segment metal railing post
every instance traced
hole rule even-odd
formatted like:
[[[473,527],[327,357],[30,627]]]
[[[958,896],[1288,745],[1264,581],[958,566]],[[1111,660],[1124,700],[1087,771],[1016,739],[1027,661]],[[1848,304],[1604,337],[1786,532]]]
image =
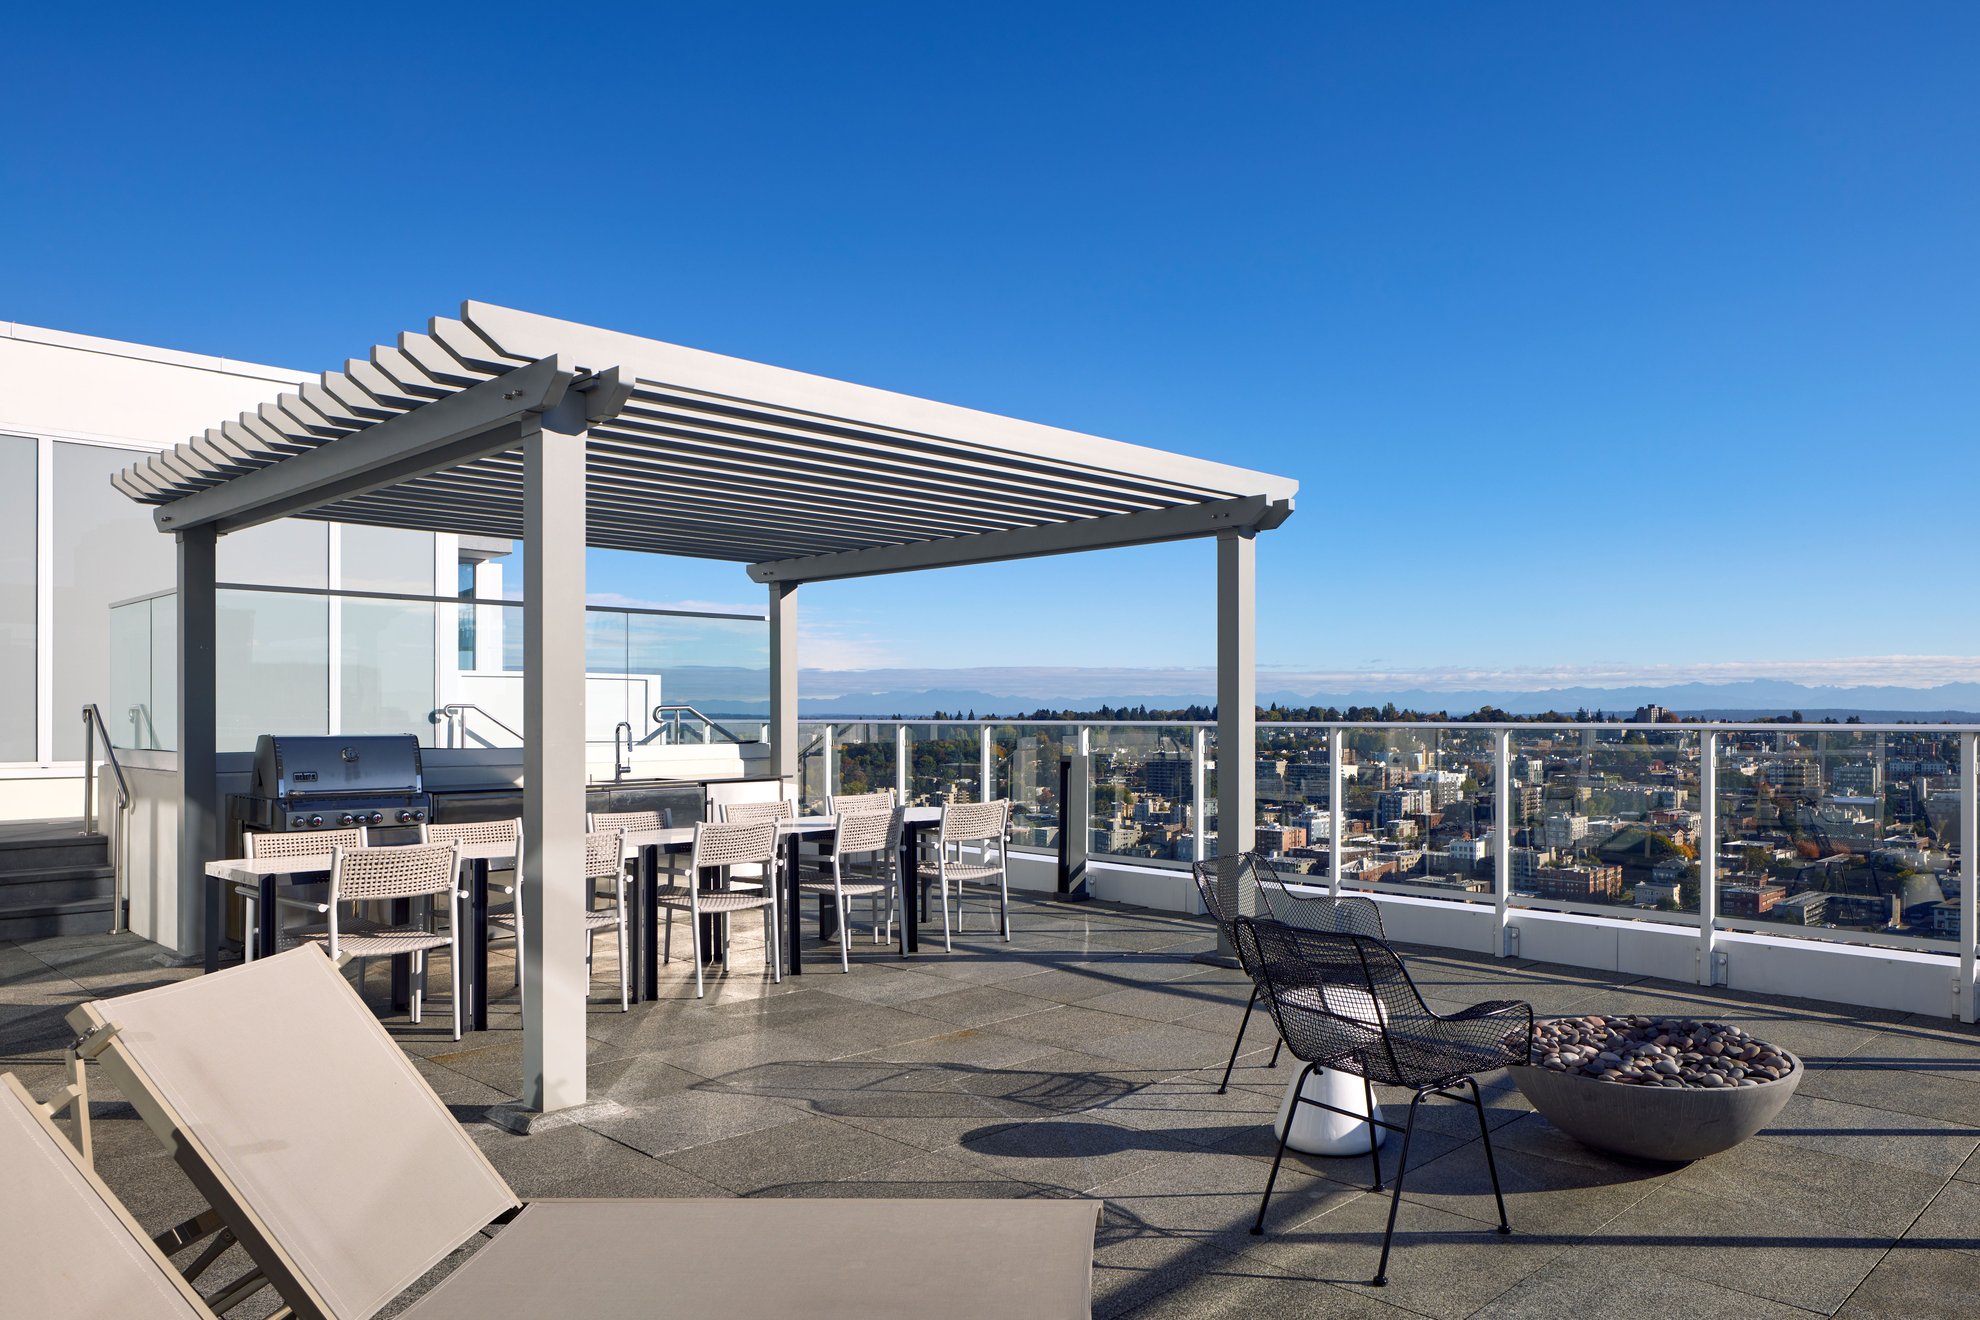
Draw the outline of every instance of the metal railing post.
[[[1511,732],[1501,729],[1495,734],[1494,757],[1494,814],[1492,830],[1493,886],[1497,936],[1495,954],[1502,957],[1512,955],[1510,922],[1512,811],[1514,791],[1511,772]]]
[[[1344,730],[1337,726],[1329,729],[1328,740],[1329,785],[1328,793],[1329,815],[1329,846],[1328,885],[1330,896],[1338,898],[1342,883],[1344,855],[1343,840],[1345,829],[1344,796],[1345,773],[1344,764]]]
[[[1717,983],[1716,950],[1717,918],[1716,872],[1718,845],[1717,767],[1719,734],[1706,730],[1700,734],[1700,775],[1701,819],[1698,897],[1699,909],[1698,984],[1709,986]]]
[[[834,726],[827,724],[822,728],[821,763],[822,788],[827,801],[838,795],[838,763],[836,739]]]
[[[1976,937],[1980,935],[1980,837],[1980,766],[1980,734],[1969,732],[1960,734],[1960,837],[1961,859],[1959,911],[1960,953],[1959,980],[1956,989],[1955,1015],[1962,1021],[1974,1023],[1976,1012]]]
[[[994,747],[992,726],[986,723],[979,726],[980,778],[979,802],[989,802],[995,799]]]
[[[94,790],[94,762],[95,725],[89,708],[85,707],[81,713],[85,731],[85,755],[83,761],[83,785],[84,801],[82,834],[94,833],[95,815]]]
[[[897,799],[904,807],[908,802],[908,796],[910,780],[909,759],[911,744],[907,725],[904,721],[896,726],[896,785]]]
[[[1206,781],[1207,744],[1208,730],[1202,726],[1193,730],[1192,741],[1192,861],[1198,862],[1207,860]]]

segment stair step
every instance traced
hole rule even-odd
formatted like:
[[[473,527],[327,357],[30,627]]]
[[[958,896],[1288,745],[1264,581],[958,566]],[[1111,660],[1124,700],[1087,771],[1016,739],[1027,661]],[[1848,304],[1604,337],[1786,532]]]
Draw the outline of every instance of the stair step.
[[[109,864],[49,867],[0,873],[0,911],[29,905],[107,899],[114,894],[115,870]]]
[[[0,875],[65,866],[107,864],[110,858],[108,838],[100,834],[74,834],[70,835],[0,840]]]
[[[74,901],[0,906],[0,940],[23,941],[47,938],[60,935],[98,933],[108,930],[113,903],[108,897]]]

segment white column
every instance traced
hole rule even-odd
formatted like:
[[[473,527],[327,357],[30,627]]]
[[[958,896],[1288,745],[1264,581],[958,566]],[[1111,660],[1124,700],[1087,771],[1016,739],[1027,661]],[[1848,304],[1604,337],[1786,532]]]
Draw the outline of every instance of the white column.
[[[1956,1013],[1961,1020],[1970,1023],[1976,1020],[1976,937],[1980,935],[1980,916],[1975,915],[1980,906],[1980,755],[1980,736],[1968,731],[1960,735],[1960,837],[1961,859],[1959,911],[1961,948]]]
[[[203,939],[215,937],[224,912],[207,910],[214,899],[204,875],[205,865],[220,856],[221,820],[216,761],[217,721],[216,571],[217,537],[209,525],[178,533],[176,581],[179,803],[179,835],[176,881],[178,895],[176,929],[167,931],[154,921],[153,938],[172,941],[180,953],[201,950]]]
[[[1701,818],[1698,897],[1699,909],[1698,984],[1709,986],[1716,983],[1716,860],[1718,849],[1718,833],[1716,777],[1719,734],[1707,731],[1700,735],[1700,776]]]
[[[896,750],[896,787],[897,801],[903,805],[907,804],[910,780],[910,764],[909,760],[911,745],[907,723],[901,723],[895,728]]]
[[[835,729],[833,725],[823,725],[820,755],[823,769],[822,773],[823,791],[827,800],[838,794],[838,758]]]
[[[1256,805],[1255,540],[1250,532],[1221,532],[1217,539],[1217,642],[1219,858],[1229,860],[1256,847]],[[1220,876],[1233,874],[1220,865]],[[1242,901],[1248,905],[1253,899],[1244,894]]]
[[[525,439],[524,778],[525,855],[522,868],[525,980],[523,1104],[544,1113],[586,1103],[586,982],[583,867],[585,792],[585,594],[586,513],[585,427],[559,412],[544,416],[542,429]]]
[[[771,774],[795,782],[798,771],[798,728],[797,586],[793,583],[771,582],[768,587],[770,716]]]

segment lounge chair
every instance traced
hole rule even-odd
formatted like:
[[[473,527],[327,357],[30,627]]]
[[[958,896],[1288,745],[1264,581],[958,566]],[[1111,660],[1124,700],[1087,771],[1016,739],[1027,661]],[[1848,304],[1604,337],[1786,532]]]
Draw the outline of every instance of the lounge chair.
[[[8,1316],[113,1320],[212,1320],[214,1314],[51,1121],[48,1106],[38,1104],[12,1073],[0,1073],[0,1169],[5,1171],[5,1194],[0,1196],[0,1240],[6,1241],[8,1266],[0,1275],[0,1312]]]
[[[217,1212],[204,1221],[233,1233],[294,1315],[310,1320],[366,1320],[450,1255],[499,1224],[499,1231],[403,1313],[412,1320],[495,1320],[562,1315],[618,1320],[662,1314],[784,1317],[1088,1317],[1092,1253],[1097,1201],[832,1200],[522,1200],[507,1184],[319,948],[305,947],[232,969],[75,1009],[79,1054],[95,1058]]]

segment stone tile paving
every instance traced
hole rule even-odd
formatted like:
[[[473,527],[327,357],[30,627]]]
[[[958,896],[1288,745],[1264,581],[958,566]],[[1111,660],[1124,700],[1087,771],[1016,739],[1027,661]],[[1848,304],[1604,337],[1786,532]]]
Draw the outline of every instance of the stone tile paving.
[[[587,1049],[593,1093],[623,1105],[621,1115],[530,1139],[479,1121],[517,1089],[521,1025],[512,993],[492,1006],[490,1033],[452,1042],[437,998],[425,1025],[386,1020],[429,1081],[522,1196],[1092,1196],[1107,1203],[1094,1257],[1097,1317],[1519,1317],[1523,1316],[1960,1317],[1980,1315],[1980,1033],[1954,1022],[1435,950],[1404,948],[1413,976],[1440,1009],[1488,998],[1525,998],[1543,1010],[1675,1013],[1734,1022],[1803,1056],[1809,1074],[1774,1126],[1741,1148],[1683,1167],[1628,1164],[1578,1145],[1532,1113],[1503,1074],[1482,1080],[1515,1236],[1498,1236],[1475,1119],[1468,1107],[1430,1103],[1416,1139],[1388,1288],[1369,1287],[1389,1200],[1368,1192],[1369,1160],[1289,1157],[1262,1237],[1248,1232],[1275,1144],[1268,1126],[1294,1064],[1266,1067],[1275,1037],[1268,1017],[1254,1015],[1230,1092],[1216,1087],[1249,988],[1240,973],[1203,962],[1214,940],[1200,920],[1100,903],[1077,907],[1019,900],[1008,945],[975,926],[946,954],[934,940],[915,961],[858,941],[850,976],[822,944],[804,976],[773,984],[762,974],[760,942],[740,931],[729,970],[696,1002],[683,962],[671,965],[663,999],[621,1015],[610,992],[617,970],[602,956]],[[60,1085],[65,1012],[77,1002],[191,975],[134,937],[88,936],[0,946],[0,1065],[43,1094]],[[156,1228],[198,1209],[197,1197],[121,1100],[99,1084],[94,1105],[100,1167],[142,1222]],[[940,1312],[940,1262],[928,1262],[931,1315]],[[498,948],[494,985],[507,988],[512,965]],[[382,967],[365,988],[374,1006],[386,997]],[[267,1315],[266,1297],[234,1314]]]

